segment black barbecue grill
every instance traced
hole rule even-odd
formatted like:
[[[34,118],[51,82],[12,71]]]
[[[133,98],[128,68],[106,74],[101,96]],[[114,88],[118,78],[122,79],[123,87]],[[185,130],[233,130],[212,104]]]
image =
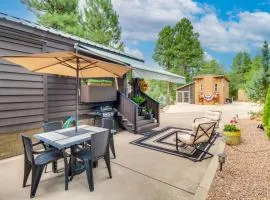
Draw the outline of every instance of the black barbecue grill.
[[[118,116],[118,110],[114,108],[111,106],[101,106],[94,108],[92,112],[87,113],[90,117],[94,119],[94,125],[96,125],[96,122],[98,119],[107,118],[111,119],[115,121],[117,116]]]

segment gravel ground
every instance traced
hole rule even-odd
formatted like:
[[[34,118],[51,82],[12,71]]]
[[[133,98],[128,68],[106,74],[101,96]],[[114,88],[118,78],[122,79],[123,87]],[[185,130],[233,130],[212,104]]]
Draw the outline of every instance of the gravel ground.
[[[256,128],[259,122],[254,120],[244,119],[240,120],[238,125],[241,130],[241,144],[231,147],[226,145],[225,151],[227,156],[223,171],[217,171],[217,172],[208,196],[207,200],[224,200],[222,199],[230,200],[234,199],[249,200],[270,200],[270,141],[265,138],[263,133],[264,132]]]

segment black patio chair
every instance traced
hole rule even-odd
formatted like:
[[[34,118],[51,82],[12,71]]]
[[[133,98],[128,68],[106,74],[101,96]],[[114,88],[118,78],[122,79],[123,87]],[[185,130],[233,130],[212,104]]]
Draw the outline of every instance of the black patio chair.
[[[49,132],[59,130],[63,128],[63,122],[61,121],[51,121],[53,122],[48,122],[43,124],[42,127],[44,132]],[[53,172],[57,172],[57,162],[53,162],[52,165],[52,170]],[[45,144],[44,145],[45,149],[47,149],[52,148],[52,147]],[[47,165],[45,168],[45,173],[47,173]]]
[[[110,179],[111,178],[112,178],[110,162],[109,147],[109,131],[98,133],[92,135],[91,138],[91,145],[89,146],[87,145],[79,151],[74,152],[72,156],[79,159],[83,161],[86,169],[86,173],[88,181],[89,189],[91,192],[94,191],[93,169],[93,167],[94,162],[96,162],[100,159],[104,158],[108,171]],[[71,176],[73,176],[73,168],[71,165],[72,174]]]
[[[44,123],[42,126],[44,132],[49,132],[61,129],[63,128],[63,122],[61,121],[51,121],[53,122]]]
[[[110,144],[110,148],[112,153],[115,159],[116,157],[116,156],[114,144],[114,134],[116,134],[115,126],[114,121],[114,120],[107,118],[102,118],[101,125],[104,128],[106,128],[110,130],[109,139],[110,143],[108,144]]]
[[[26,136],[22,135],[22,139],[24,150],[24,170],[23,187],[26,187],[27,180],[29,176],[31,169],[32,171],[31,190],[30,194],[30,198],[32,198],[35,196],[40,180],[43,170],[46,165],[59,159],[62,158],[62,154],[60,151],[53,149],[48,149],[44,151],[34,151],[32,147],[41,144],[41,142],[40,142],[33,144],[30,138]],[[34,155],[38,155],[35,158]]]
[[[176,150],[179,151],[179,143],[181,146],[184,145],[184,148],[190,146],[199,151],[203,152],[208,155],[208,158],[213,157],[213,154],[212,154],[207,151],[203,150],[199,148],[200,144],[205,143],[210,143],[213,136],[215,132],[215,127],[217,123],[218,122],[208,122],[206,123],[202,123],[195,127],[193,129],[186,133],[185,131],[185,133],[178,131],[176,131]]]

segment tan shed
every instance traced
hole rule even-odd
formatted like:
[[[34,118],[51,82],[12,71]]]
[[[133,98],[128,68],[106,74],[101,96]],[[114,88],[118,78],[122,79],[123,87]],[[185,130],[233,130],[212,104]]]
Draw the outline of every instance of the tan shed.
[[[237,100],[243,102],[249,102],[250,100],[246,91],[245,90],[240,88],[239,90],[238,88],[237,95]]]
[[[201,75],[193,78],[194,81],[188,84],[182,86],[176,89],[176,97],[178,103],[186,103],[210,105],[213,104],[223,104],[225,103],[227,98],[229,98],[229,82],[228,78],[224,75]]]

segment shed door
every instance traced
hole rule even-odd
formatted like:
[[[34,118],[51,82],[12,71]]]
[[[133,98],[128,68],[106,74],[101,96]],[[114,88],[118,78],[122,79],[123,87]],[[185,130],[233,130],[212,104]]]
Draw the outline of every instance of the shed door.
[[[178,98],[178,103],[190,103],[190,92],[188,91],[179,91],[177,96],[178,96],[177,100]]]

